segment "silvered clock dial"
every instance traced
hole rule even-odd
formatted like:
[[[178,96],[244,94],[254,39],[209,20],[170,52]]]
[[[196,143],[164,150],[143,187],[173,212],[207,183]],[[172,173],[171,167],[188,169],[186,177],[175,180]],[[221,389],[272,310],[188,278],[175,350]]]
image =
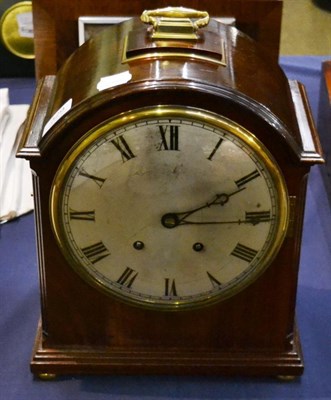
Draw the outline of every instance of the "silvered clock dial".
[[[60,166],[53,183],[51,201],[51,220],[58,243],[70,264],[81,277],[104,292],[136,305],[167,310],[173,310],[200,307],[229,297],[251,284],[268,266],[279,249],[285,236],[288,219],[288,198],[282,174],[273,157],[255,136],[234,122],[215,114],[193,108],[163,106],[141,109],[125,113],[105,122],[87,133],[69,153]]]

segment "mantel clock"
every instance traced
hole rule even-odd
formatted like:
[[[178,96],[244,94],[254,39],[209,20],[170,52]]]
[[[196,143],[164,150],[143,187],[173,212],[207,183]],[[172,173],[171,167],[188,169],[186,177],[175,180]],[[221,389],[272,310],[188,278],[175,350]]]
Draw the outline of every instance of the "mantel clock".
[[[295,302],[307,176],[311,165],[324,162],[302,84],[286,79],[283,73],[252,40],[234,28],[209,19],[208,13],[184,8],[166,8],[143,12],[142,16],[108,28],[88,41],[71,56],[55,76],[46,76],[38,86],[18,155],[29,159],[33,174],[41,296],[41,315],[31,367],[34,374],[201,374],[300,375],[304,369],[299,339],[295,323]]]

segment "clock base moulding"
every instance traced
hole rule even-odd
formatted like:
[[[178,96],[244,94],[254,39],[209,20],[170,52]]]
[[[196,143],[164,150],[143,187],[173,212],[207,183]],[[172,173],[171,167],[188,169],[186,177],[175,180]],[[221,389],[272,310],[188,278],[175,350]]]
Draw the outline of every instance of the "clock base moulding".
[[[58,375],[83,374],[114,375],[139,375],[143,374],[150,375],[164,374],[191,375],[217,375],[274,376],[288,380],[302,374],[304,367],[300,340],[297,328],[295,326],[291,349],[287,351],[255,350],[240,350],[232,351],[214,350],[198,351],[194,348],[179,352],[175,349],[159,349],[155,350],[145,349],[129,350],[118,348],[83,346],[43,347],[43,337],[41,325],[39,322],[30,368],[33,374],[41,379],[54,378]]]

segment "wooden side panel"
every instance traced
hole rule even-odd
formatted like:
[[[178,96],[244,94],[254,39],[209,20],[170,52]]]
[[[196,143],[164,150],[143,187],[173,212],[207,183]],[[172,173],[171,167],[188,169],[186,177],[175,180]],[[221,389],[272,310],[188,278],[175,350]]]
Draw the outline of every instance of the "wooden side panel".
[[[146,9],[152,9],[169,6],[168,1],[164,0],[152,0],[121,2],[111,2],[107,0],[91,1],[93,0],[74,1],[58,0],[50,2],[49,0],[33,0],[33,11],[35,32],[36,74],[38,79],[46,75],[51,75],[55,73],[67,58],[78,46],[78,16],[138,16]],[[202,10],[207,10],[211,16],[227,16],[236,18],[237,27],[259,42],[270,54],[274,60],[278,61],[282,8],[282,0],[223,0],[219,2],[208,0],[199,1],[195,0],[173,0],[171,5],[189,7]]]
[[[326,164],[321,169],[330,204],[331,204],[331,61],[327,61],[323,63],[321,80],[320,95],[318,115],[318,128],[324,153],[325,160]]]

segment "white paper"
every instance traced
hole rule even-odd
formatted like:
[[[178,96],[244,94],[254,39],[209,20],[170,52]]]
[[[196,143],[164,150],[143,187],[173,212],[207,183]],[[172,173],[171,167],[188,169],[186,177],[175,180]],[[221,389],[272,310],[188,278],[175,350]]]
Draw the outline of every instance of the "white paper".
[[[19,34],[21,37],[30,38],[34,38],[33,23],[33,21],[32,12],[27,12],[25,13],[21,13],[16,16],[18,26]]]
[[[19,129],[26,117],[29,105],[6,105],[6,93],[0,88],[0,224],[33,210],[32,183],[32,176],[28,161],[16,158],[16,153],[19,141]]]

